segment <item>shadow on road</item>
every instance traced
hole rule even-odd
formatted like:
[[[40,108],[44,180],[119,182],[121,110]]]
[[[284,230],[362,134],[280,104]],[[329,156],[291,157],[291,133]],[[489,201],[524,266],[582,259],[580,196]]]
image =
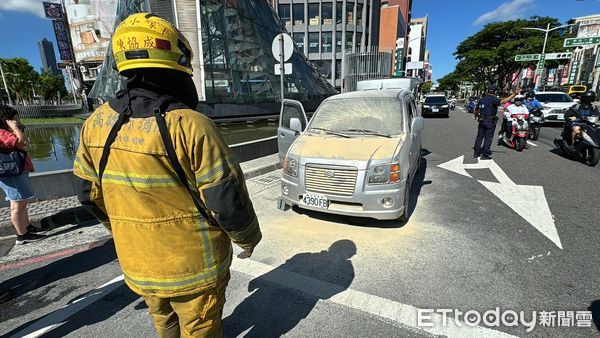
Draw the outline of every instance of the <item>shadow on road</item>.
[[[588,309],[592,312],[592,318],[597,330],[600,332],[600,300],[595,300],[597,301],[593,301]]]
[[[44,335],[45,338],[58,337],[64,337],[84,327],[103,322],[111,317],[129,305],[140,299],[140,296],[136,294],[124,284],[112,291],[104,297],[84,309],[86,310],[77,312],[74,316],[69,317],[63,324]],[[140,302],[144,304],[143,308],[136,305],[135,309],[139,310],[147,308],[144,301]]]
[[[69,232],[81,227],[90,226],[98,224],[98,220],[92,215],[82,206],[65,209],[60,211],[55,214],[45,217],[40,220],[40,227],[44,230],[51,230],[65,226],[74,224],[78,226],[52,233],[50,236],[54,236]]]
[[[37,269],[29,271],[0,283],[0,322],[28,314],[36,310],[61,300],[79,287],[75,284],[70,287],[59,287],[57,283],[64,279],[89,271],[116,260],[116,254],[112,238],[100,246],[53,262]],[[54,289],[61,290],[57,293]]]
[[[306,215],[313,218],[330,222],[341,223],[354,226],[365,227],[390,228],[400,228],[406,224],[396,220],[377,220],[372,218],[347,216],[314,211],[300,208],[298,206],[294,206],[292,210],[299,214]],[[422,187],[432,183],[432,181],[426,181],[425,176],[427,171],[428,163],[427,159],[425,157],[431,153],[431,152],[426,149],[422,149],[421,152],[422,157],[419,166],[419,170],[412,180],[410,193],[409,210],[409,219],[416,208]]]
[[[268,273],[249,282],[248,291],[253,293],[237,306],[231,315],[224,319],[223,324],[225,337],[236,337],[247,331],[246,337],[279,337],[289,332],[311,313],[317,302],[321,299],[328,299],[335,295],[348,289],[354,278],[354,270],[350,258],[356,254],[356,246],[351,240],[340,240],[335,242],[326,250],[315,253],[301,253],[294,256],[278,267]],[[310,289],[311,295],[300,292]]]

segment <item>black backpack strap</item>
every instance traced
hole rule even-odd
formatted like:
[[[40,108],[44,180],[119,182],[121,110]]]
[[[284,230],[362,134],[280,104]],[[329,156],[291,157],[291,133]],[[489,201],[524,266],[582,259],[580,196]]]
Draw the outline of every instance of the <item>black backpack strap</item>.
[[[101,158],[99,163],[98,176],[99,181],[101,184],[103,174],[107,164],[108,159],[110,152],[110,148],[116,139],[116,137],[123,124],[128,120],[130,115],[130,111],[126,109],[126,112],[119,113],[118,119],[113,126],[110,131],[104,146]]]
[[[196,192],[191,190],[186,174],[178,160],[164,116],[164,112],[166,104],[177,100],[169,96],[162,96],[157,102],[157,104],[154,109],[154,112],[158,128],[166,150],[169,160],[177,175],[180,181],[187,190],[193,201],[195,206],[201,215],[212,225],[218,225],[215,219],[209,214],[205,205]]]

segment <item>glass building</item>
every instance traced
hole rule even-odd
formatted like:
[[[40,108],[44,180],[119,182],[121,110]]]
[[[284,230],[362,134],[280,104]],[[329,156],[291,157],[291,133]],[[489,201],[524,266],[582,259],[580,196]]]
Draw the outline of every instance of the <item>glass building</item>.
[[[276,35],[286,30],[276,14],[266,0],[203,0],[199,1],[179,0],[121,0],[118,7],[116,24],[135,11],[149,11],[170,21],[177,26],[190,42],[194,53],[194,78],[201,103],[197,109],[214,118],[241,118],[278,115],[280,106],[280,76],[275,74],[274,68],[280,65],[271,54],[271,44]],[[284,76],[284,97],[301,101],[309,111],[314,110],[323,99],[338,92],[320,73],[316,65],[309,61],[298,47],[287,62],[292,64],[292,74]],[[100,76],[93,89],[91,95],[100,99],[108,99],[122,84],[112,67],[105,66],[111,61],[108,56]]]

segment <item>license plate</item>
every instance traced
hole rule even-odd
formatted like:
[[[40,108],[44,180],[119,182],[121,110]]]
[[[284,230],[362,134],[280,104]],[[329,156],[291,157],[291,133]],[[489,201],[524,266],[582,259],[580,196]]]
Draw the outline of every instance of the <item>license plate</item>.
[[[437,112],[440,110],[436,107],[433,107],[432,110],[432,112]]]
[[[564,114],[557,114],[557,120],[564,120]]]
[[[306,193],[303,197],[302,201],[305,205],[310,206],[316,207],[324,209],[328,209],[329,203],[327,197],[326,197],[322,195]]]

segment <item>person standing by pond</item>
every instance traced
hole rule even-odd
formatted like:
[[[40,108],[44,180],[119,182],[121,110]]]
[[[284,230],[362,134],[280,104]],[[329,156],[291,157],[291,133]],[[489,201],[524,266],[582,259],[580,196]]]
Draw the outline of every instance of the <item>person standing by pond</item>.
[[[31,225],[27,209],[27,205],[35,196],[29,180],[29,172],[34,172],[34,167],[31,159],[28,154],[25,159],[22,175],[0,177],[0,185],[6,196],[6,200],[10,202],[10,212],[11,220],[17,232],[17,238],[15,244],[19,245],[37,241],[45,238],[45,236],[40,234],[35,233],[35,228]],[[6,106],[0,106],[0,149],[4,151],[18,149],[24,150],[28,140],[26,135],[24,126],[19,122],[18,113],[14,108]]]

